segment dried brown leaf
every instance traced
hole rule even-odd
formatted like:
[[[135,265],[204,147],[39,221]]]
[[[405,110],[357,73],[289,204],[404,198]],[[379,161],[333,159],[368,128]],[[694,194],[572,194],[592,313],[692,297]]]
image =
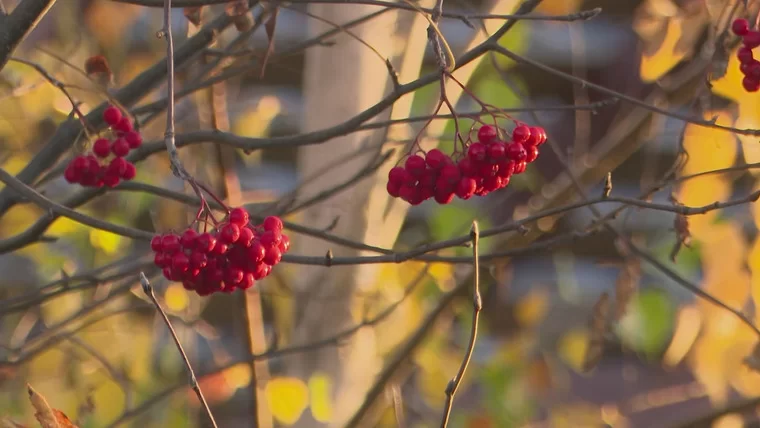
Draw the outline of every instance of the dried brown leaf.
[[[189,22],[196,26],[200,26],[201,22],[202,11],[204,6],[199,6],[195,7],[185,7],[183,10],[184,15]]]
[[[597,366],[603,354],[605,343],[605,337],[608,331],[609,324],[608,321],[611,307],[609,293],[603,292],[599,297],[593,308],[589,325],[590,333],[589,343],[583,363],[582,367],[582,371],[587,372]]]
[[[677,214],[674,220],[674,229],[676,233],[676,243],[670,254],[671,261],[675,262],[677,256],[682,246],[690,247],[691,237],[689,226],[688,218],[681,214]]]
[[[28,392],[30,401],[35,411],[35,417],[43,428],[78,428],[64,413],[59,410],[51,408],[44,397],[27,384]]]
[[[113,74],[105,57],[101,55],[95,55],[88,58],[85,62],[85,72],[90,78],[102,85],[107,86],[112,82]]]
[[[641,274],[641,269],[639,259],[631,258],[627,260],[616,281],[615,288],[615,321],[620,321],[625,314],[631,299],[638,287]]]
[[[241,32],[247,31],[251,29],[253,25],[253,18],[248,6],[248,2],[245,0],[235,0],[230,2],[225,6],[225,10],[228,16],[232,17],[232,21],[237,30]]]

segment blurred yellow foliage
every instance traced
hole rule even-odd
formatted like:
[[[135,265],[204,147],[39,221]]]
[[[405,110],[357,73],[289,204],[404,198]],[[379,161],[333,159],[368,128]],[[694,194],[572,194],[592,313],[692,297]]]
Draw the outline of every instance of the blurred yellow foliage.
[[[120,249],[123,239],[121,236],[110,232],[98,229],[91,229],[89,235],[89,239],[92,246],[102,250],[105,254],[110,255],[116,254]]]
[[[575,328],[570,330],[563,335],[558,344],[558,352],[563,361],[577,372],[582,372],[584,362],[588,348],[590,337],[586,329]]]
[[[302,380],[292,377],[276,377],[267,382],[265,390],[268,406],[274,418],[279,422],[286,425],[292,425],[300,418],[302,413],[309,406],[309,388]]]
[[[310,392],[311,412],[315,420],[325,423],[331,420],[333,411],[332,394],[332,381],[328,376],[322,373],[315,373],[310,378],[308,382],[308,387]]]
[[[529,327],[534,325],[542,320],[548,308],[549,300],[549,293],[544,287],[533,287],[527,295],[521,299],[516,305],[515,312],[515,316],[517,320],[522,326]]]
[[[252,376],[251,373],[251,367],[249,364],[241,363],[233,366],[227,369],[222,373],[227,383],[231,388],[236,389],[245,388],[250,384]]]
[[[641,58],[640,71],[640,76],[643,82],[652,82],[657,80],[668,72],[685,57],[685,52],[678,52],[676,47],[681,38],[683,21],[677,18],[672,18],[667,20],[667,28],[665,38],[656,51],[651,55],[643,54]]]
[[[178,312],[184,310],[189,303],[189,298],[187,292],[184,287],[177,283],[173,283],[167,287],[164,298],[168,309],[174,312]]]

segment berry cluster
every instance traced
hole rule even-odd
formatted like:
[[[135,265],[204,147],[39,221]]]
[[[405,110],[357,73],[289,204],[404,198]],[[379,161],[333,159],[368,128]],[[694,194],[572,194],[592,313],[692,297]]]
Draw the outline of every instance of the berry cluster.
[[[512,175],[524,172],[528,163],[533,162],[538,157],[539,151],[538,147],[546,141],[546,133],[541,127],[530,127],[520,124],[513,130],[510,142],[500,140],[497,128],[489,125],[482,126],[477,133],[477,141],[470,143],[465,156],[456,161],[450,156],[437,149],[430,150],[424,156],[416,155],[408,157],[403,167],[398,166],[391,169],[388,176],[387,191],[393,197],[399,197],[413,206],[433,197],[438,204],[449,204],[455,195],[464,200],[470,199],[473,195],[483,196],[507,186]]]
[[[732,31],[737,35],[742,37],[743,45],[738,49],[737,56],[740,62],[740,69],[744,77],[742,83],[743,88],[748,92],[757,92],[760,88],[760,61],[754,58],[752,50],[756,47],[760,46],[760,31],[751,30],[749,23],[746,19],[740,18],[733,21],[732,26]]]
[[[151,248],[155,252],[154,264],[163,269],[163,275],[169,280],[180,281],[187,290],[194,290],[198,295],[205,296],[221,291],[230,293],[237,289],[247,289],[253,286],[255,282],[269,275],[273,267],[279,263],[282,257],[290,248],[289,238],[282,233],[283,224],[279,217],[273,216],[267,217],[261,225],[250,225],[248,212],[241,208],[235,208],[230,211],[227,219],[218,225],[214,232],[199,233],[192,229],[187,229],[181,234],[170,233],[156,236],[151,240]]]
[[[78,156],[71,160],[64,172],[64,178],[70,183],[75,183],[88,187],[116,186],[120,181],[133,179],[137,173],[134,164],[123,158],[132,150],[139,147],[142,143],[142,138],[140,133],[134,129],[129,119],[116,106],[109,106],[104,110],[103,117],[104,121],[110,126],[114,139],[99,138],[93,143],[90,154]]]

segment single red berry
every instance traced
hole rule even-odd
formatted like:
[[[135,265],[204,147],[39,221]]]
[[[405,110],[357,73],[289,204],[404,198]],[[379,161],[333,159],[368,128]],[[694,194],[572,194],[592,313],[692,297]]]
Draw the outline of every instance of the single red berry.
[[[449,183],[454,184],[460,180],[461,176],[460,168],[454,165],[446,165],[441,169],[439,177],[440,177],[444,180]]]
[[[757,92],[760,88],[760,80],[755,79],[749,76],[745,76],[743,79],[742,84],[744,88],[747,92]]]
[[[419,186],[422,188],[433,188],[437,179],[438,175],[438,171],[428,168],[419,179]]]
[[[748,64],[748,69],[745,75],[752,78],[756,80],[760,80],[760,61],[753,61],[752,63]]]
[[[119,123],[122,117],[121,111],[115,106],[110,105],[103,111],[103,119],[108,125],[113,126]]]
[[[219,235],[220,240],[226,243],[231,244],[236,243],[240,236],[240,229],[238,225],[230,223],[226,223],[220,230]]]
[[[455,194],[451,191],[442,190],[437,188],[434,197],[435,201],[440,204],[444,205],[449,203],[452,201]]]
[[[413,199],[415,194],[419,191],[416,186],[407,184],[401,186],[399,193],[399,197],[403,200],[409,202],[409,200]]]
[[[495,176],[498,168],[495,164],[485,163],[484,163],[479,166],[478,171],[478,176],[484,178],[488,177]]]
[[[119,184],[120,180],[120,176],[115,174],[113,171],[107,170],[103,176],[102,178],[103,182],[104,185],[110,187],[114,187]]]
[[[213,249],[211,250],[211,254],[220,256],[226,254],[229,248],[228,244],[221,241],[221,239],[217,241],[217,242]]]
[[[112,175],[117,178],[117,179],[123,175],[127,167],[127,161],[122,158],[113,158],[106,169],[106,173],[109,175]]]
[[[740,63],[750,63],[754,60],[753,55],[752,49],[745,46],[742,47],[737,50],[737,58],[739,59]]]
[[[528,146],[527,148],[526,146],[526,151],[527,155],[525,160],[528,164],[536,160],[539,154],[539,150],[537,146]]]
[[[435,190],[433,186],[426,186],[424,187],[420,187],[420,197],[422,201],[427,200],[434,197],[435,193]]]
[[[491,192],[495,191],[501,188],[501,178],[497,176],[493,176],[485,179],[483,183],[483,186],[486,191]]]
[[[450,159],[448,156],[438,149],[433,149],[428,151],[425,157],[425,161],[428,166],[433,169],[439,169],[450,163]]]
[[[131,149],[135,149],[139,147],[142,143],[142,139],[141,134],[133,130],[124,133],[123,137],[127,142]]]
[[[84,156],[78,156],[71,160],[71,166],[72,166],[78,170],[83,172],[84,170],[88,168],[89,164],[88,158]]]
[[[291,242],[290,244],[290,240],[287,235],[282,235],[281,238],[278,248],[279,248],[281,253],[284,254],[288,252],[290,248]]]
[[[242,227],[240,230],[240,236],[237,242],[238,245],[245,247],[249,247],[253,240],[255,235],[252,229],[248,227]]]
[[[198,235],[196,231],[192,229],[186,229],[180,237],[180,243],[182,247],[187,249],[192,248]]]
[[[239,288],[243,290],[247,290],[255,285],[255,281],[254,277],[252,273],[245,273],[243,277],[243,278],[238,285]]]
[[[547,139],[546,133],[544,129],[540,127],[531,127],[530,129],[531,133],[529,138],[525,143],[524,141],[524,146],[539,146],[545,143]]]
[[[751,30],[743,36],[743,45],[751,49],[760,46],[760,32]]]
[[[388,178],[389,182],[397,183],[400,185],[407,181],[407,172],[404,168],[400,167],[394,167],[389,171]]]
[[[180,252],[175,254],[172,256],[171,265],[172,270],[176,272],[184,272],[188,270],[190,262],[189,258],[185,254]]]
[[[200,269],[206,267],[208,262],[208,258],[206,254],[199,252],[195,251],[190,254],[190,264],[193,268]]]
[[[163,250],[162,245],[162,237],[161,235],[157,235],[152,238],[150,243],[151,249],[155,252],[160,252]]]
[[[254,279],[259,280],[260,280],[268,276],[271,271],[271,266],[266,264],[267,263],[261,263],[257,264],[255,269],[252,273],[254,277]]]
[[[387,186],[386,184],[386,189],[389,195],[395,198],[399,197],[399,192],[402,185],[402,183],[398,182],[388,181]]]
[[[487,155],[487,151],[485,145],[481,143],[472,143],[468,149],[468,157],[473,160],[478,161],[482,161],[486,159]]]
[[[253,263],[257,263],[262,261],[265,255],[266,249],[259,240],[254,240],[251,245],[247,250],[247,257],[249,261]]]
[[[748,20],[741,18],[736,18],[732,23],[732,32],[738,36],[744,36],[749,32],[750,28]]]
[[[165,254],[166,253],[159,252],[154,255],[154,263],[157,267],[161,267],[162,268],[167,266],[167,261],[169,261],[170,257]]]
[[[276,230],[266,230],[260,237],[260,241],[262,245],[267,248],[277,246],[281,239],[281,232]]]
[[[498,139],[498,132],[495,126],[488,125],[484,125],[479,128],[477,133],[478,141],[482,143],[487,144],[494,142]]]
[[[203,253],[210,253],[214,248],[218,240],[211,234],[206,232],[199,235],[195,240],[195,248],[199,251]]]
[[[524,125],[519,125],[513,130],[512,134],[512,138],[514,142],[521,143],[527,141],[531,134],[531,130],[528,126]]]
[[[506,148],[504,144],[500,142],[496,142],[488,145],[488,157],[493,161],[497,161],[503,159],[506,155]]]
[[[226,271],[224,280],[225,284],[236,284],[240,283],[243,279],[244,275],[245,274],[243,270],[236,268],[231,268]]]
[[[70,163],[64,171],[64,177],[67,182],[74,184],[80,182],[82,178],[82,169],[77,169],[73,163]]]
[[[405,168],[407,172],[413,176],[417,177],[421,176],[424,172],[426,168],[426,164],[425,159],[417,155],[413,155],[406,159]]]
[[[102,171],[101,166],[97,158],[93,155],[89,155],[85,157],[87,164],[86,169],[86,173],[93,176],[99,176]]]
[[[131,162],[127,161],[126,162],[124,172],[122,173],[121,178],[125,180],[133,180],[136,175],[136,167]]]
[[[229,214],[229,218],[228,219],[229,223],[234,224],[242,228],[243,227],[248,224],[249,220],[249,214],[244,208],[238,207],[231,210]]]
[[[505,159],[498,162],[496,166],[497,166],[497,175],[503,179],[510,177],[514,172],[515,165],[516,165],[515,161]]]
[[[104,158],[109,156],[111,149],[111,144],[109,140],[105,138],[98,138],[93,144],[92,148],[92,152],[97,156],[101,158]]]
[[[167,234],[162,237],[162,250],[168,254],[172,254],[178,252],[181,248],[180,239],[178,235],[172,234]]]
[[[506,155],[508,159],[514,160],[519,162],[524,160],[527,156],[527,154],[523,144],[519,143],[513,142],[506,147]]]
[[[128,117],[124,116],[123,116],[118,123],[112,126],[116,131],[123,133],[125,133],[133,130],[133,126],[131,122]]]
[[[111,150],[115,156],[120,157],[126,156],[130,150],[128,142],[122,138],[118,138],[112,143]]]
[[[266,249],[265,258],[264,256],[263,262],[268,265],[272,266],[276,265],[281,261],[282,255],[278,247],[277,246],[273,246]]]
[[[472,178],[468,177],[463,177],[458,184],[456,190],[456,194],[460,199],[466,200],[470,198],[474,193],[476,189],[477,185],[476,181]]]
[[[523,173],[526,170],[527,164],[523,159],[523,161],[517,162],[515,165],[513,174],[519,174]]]
[[[264,230],[269,231],[274,231],[278,232],[282,231],[284,226],[280,218],[276,216],[267,216],[262,224]]]
[[[457,165],[460,172],[461,176],[470,177],[474,177],[477,173],[477,169],[472,159],[465,157],[460,160]]]

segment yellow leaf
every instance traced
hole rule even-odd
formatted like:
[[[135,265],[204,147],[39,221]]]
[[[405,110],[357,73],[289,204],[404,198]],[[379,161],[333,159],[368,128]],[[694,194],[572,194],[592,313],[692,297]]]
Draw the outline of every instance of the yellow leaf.
[[[223,372],[224,377],[227,383],[231,388],[238,389],[247,387],[250,383],[251,379],[251,367],[249,364],[241,363],[233,366],[227,369]]]
[[[172,311],[176,312],[184,310],[187,306],[189,302],[188,295],[184,287],[176,283],[172,283],[167,289],[164,297],[167,307]]]
[[[640,67],[640,77],[645,82],[652,82],[657,80],[669,71],[685,57],[686,52],[678,52],[676,46],[681,38],[683,21],[680,18],[674,17],[667,20],[667,30],[665,38],[654,54],[650,55],[642,55]]]
[[[107,231],[96,229],[92,229],[90,232],[90,243],[95,247],[99,248],[109,255],[115,254],[119,249],[122,242],[122,237]]]
[[[574,329],[567,332],[560,340],[558,346],[558,352],[561,358],[572,368],[578,372],[582,372],[590,338],[587,330],[583,329]]]
[[[287,425],[291,425],[297,422],[303,412],[309,404],[309,389],[305,383],[298,378],[288,377],[278,377],[272,379],[267,383],[265,391],[268,404],[273,417],[283,424]]]
[[[320,373],[315,373],[309,380],[308,385],[310,393],[311,405],[311,412],[315,420],[324,423],[329,422],[332,417],[333,408],[332,403],[332,384],[331,380],[327,375]]]
[[[545,288],[533,288],[529,293],[517,303],[515,310],[515,316],[518,322],[519,323],[524,326],[532,326],[541,320],[546,312],[548,300],[548,294]]]

